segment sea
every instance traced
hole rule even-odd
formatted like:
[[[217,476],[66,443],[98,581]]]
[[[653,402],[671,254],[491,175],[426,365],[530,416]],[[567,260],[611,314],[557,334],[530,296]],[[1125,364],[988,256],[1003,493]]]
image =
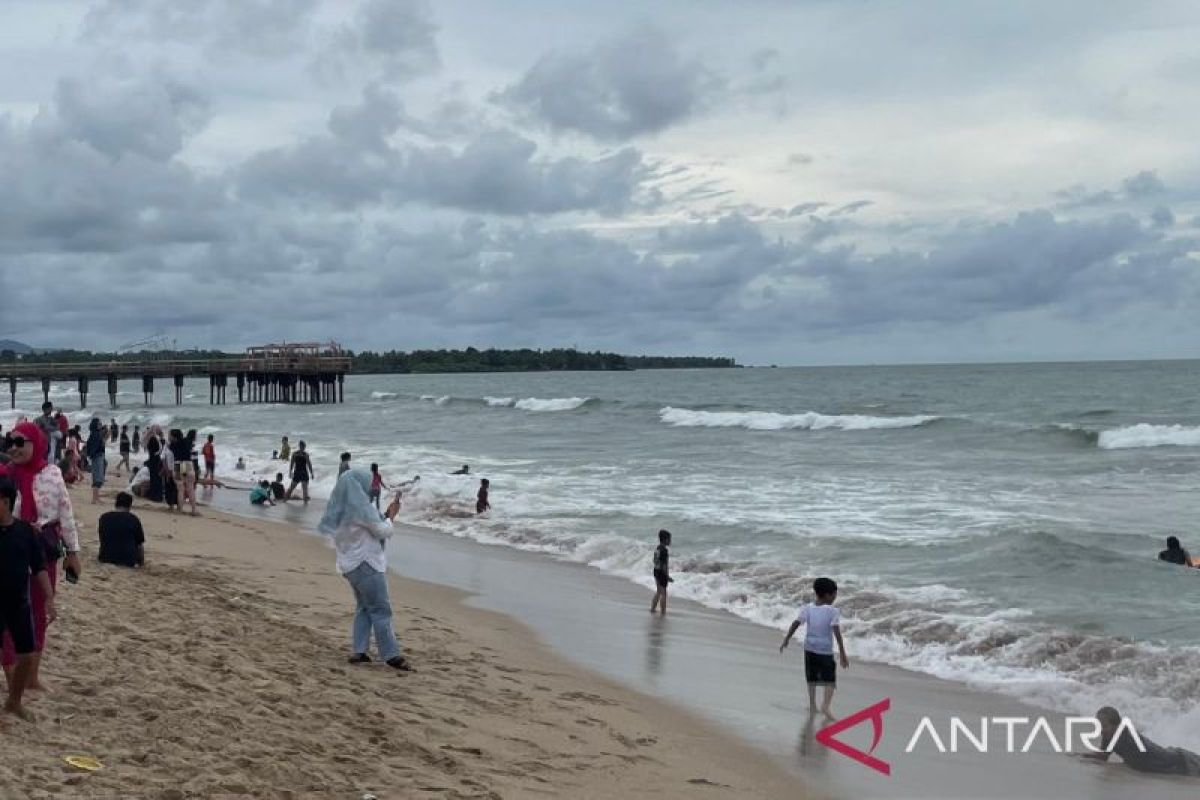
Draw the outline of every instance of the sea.
[[[316,467],[315,496],[329,494],[342,450],[361,468],[376,462],[389,483],[421,476],[417,489],[406,496],[401,519],[455,536],[578,562],[650,588],[652,554],[660,527],[672,531],[673,593],[759,624],[784,629],[819,575],[836,579],[850,653],[1068,712],[1091,712],[1104,703],[1130,709],[1166,741],[1200,746],[1200,572],[1156,561],[1171,533],[1200,556],[1200,361],[1165,362],[851,367],[565,373],[349,376],[344,405],[209,405],[207,381],[188,381],[184,405],[174,406],[167,386],[154,409],[141,408],[140,385],[122,383],[119,410],[98,409],[104,420],[197,429],[215,435],[221,475],[241,478],[283,469],[270,458],[282,435],[308,442]],[[33,414],[42,397],[37,386],[22,386],[17,409],[0,415],[7,428],[19,413]],[[50,397],[84,421],[72,384],[55,384]],[[479,476],[491,479],[491,512],[473,514]],[[469,463],[470,476],[448,474]],[[242,456],[249,472],[232,470]]]

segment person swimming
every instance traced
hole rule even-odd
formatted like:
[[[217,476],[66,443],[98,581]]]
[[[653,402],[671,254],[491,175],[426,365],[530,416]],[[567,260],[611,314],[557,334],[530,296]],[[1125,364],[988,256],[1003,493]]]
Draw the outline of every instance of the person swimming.
[[[453,475],[469,475],[469,465],[464,464],[460,469],[448,474]]]
[[[1167,548],[1159,553],[1158,559],[1165,562],[1185,566],[1193,566],[1193,563],[1187,550],[1183,548],[1179,540],[1176,536],[1169,536],[1166,541]]]

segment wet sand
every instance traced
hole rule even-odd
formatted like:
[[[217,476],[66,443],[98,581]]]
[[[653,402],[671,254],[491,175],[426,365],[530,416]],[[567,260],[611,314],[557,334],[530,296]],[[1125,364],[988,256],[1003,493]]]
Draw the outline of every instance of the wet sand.
[[[666,619],[648,614],[650,591],[587,567],[499,546],[486,546],[416,526],[406,526],[393,551],[392,568],[408,577],[454,587],[471,594],[470,605],[505,613],[530,626],[542,641],[574,662],[649,695],[668,700],[731,730],[801,778],[811,793],[846,798],[1113,798],[1196,798],[1200,780],[1139,775],[1120,763],[1097,764],[1054,752],[1042,737],[1028,753],[939,753],[926,737],[911,754],[904,750],[923,716],[928,715],[945,738],[953,715],[976,727],[980,717],[1047,717],[1061,734],[1063,716],[968,686],[878,664],[857,662],[840,674],[834,710],[844,716],[890,697],[891,708],[884,718],[884,736],[874,754],[891,764],[891,776],[883,776],[815,742],[814,735],[827,721],[809,717],[799,642],[783,656],[777,651],[782,634],[692,602],[673,600]],[[317,510],[293,506],[261,512],[311,526]],[[840,738],[864,750],[871,744],[869,723],[845,732]],[[1019,751],[1030,729],[1021,727],[1016,738]],[[853,632],[847,628],[847,645],[853,657]],[[992,744],[1001,749],[1002,736],[994,732]]]
[[[97,507],[75,494],[85,550],[83,582],[63,587],[43,674],[54,690],[27,703],[37,722],[7,719],[0,737],[0,797],[26,798],[348,798],[481,797],[689,797],[805,797],[799,780],[764,755],[708,722],[559,658],[511,617],[465,605],[459,590],[394,576],[391,585],[398,631],[418,672],[402,675],[381,664],[351,666],[346,663],[352,597],[324,541],[274,520],[222,515],[210,509],[199,519],[150,509],[140,512],[148,533],[147,569],[133,570],[95,563]],[[63,763],[66,755],[94,756],[105,767],[86,773]],[[403,559],[403,535],[391,552]]]

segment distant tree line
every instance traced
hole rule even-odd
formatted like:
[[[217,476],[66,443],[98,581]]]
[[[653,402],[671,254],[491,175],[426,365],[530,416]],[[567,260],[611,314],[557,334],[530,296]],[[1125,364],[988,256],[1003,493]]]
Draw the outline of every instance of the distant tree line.
[[[481,350],[471,347],[464,350],[443,350],[391,351],[380,353],[366,351],[354,354],[354,371],[361,373],[436,373],[461,372],[599,371],[617,371],[637,369],[705,368],[729,368],[738,366],[733,359],[718,357],[679,357],[631,356],[597,351],[587,352],[571,349],[534,350],[529,348],[512,350],[489,349]]]
[[[701,357],[631,356],[597,351],[587,352],[571,349],[484,349],[469,347],[464,350],[424,350],[350,353],[353,360],[353,371],[362,374],[395,373],[512,372],[553,371],[617,371],[639,369],[710,368],[732,368],[738,366],[734,359],[721,357]],[[18,360],[26,363],[137,362],[153,360],[184,360],[238,358],[244,354],[207,350],[168,351],[163,350],[122,353],[109,353],[78,350],[41,350],[21,355],[9,349],[0,352],[0,363],[11,363]]]

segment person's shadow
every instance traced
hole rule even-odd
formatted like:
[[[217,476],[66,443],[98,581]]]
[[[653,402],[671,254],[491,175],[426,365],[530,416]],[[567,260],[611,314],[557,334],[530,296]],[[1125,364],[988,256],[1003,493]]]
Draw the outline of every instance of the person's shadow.
[[[826,721],[824,717],[814,710],[806,710],[806,720],[800,731],[797,744],[797,759],[803,766],[811,766],[824,762],[828,756],[828,748],[815,741],[815,734],[818,729],[818,721]]]

